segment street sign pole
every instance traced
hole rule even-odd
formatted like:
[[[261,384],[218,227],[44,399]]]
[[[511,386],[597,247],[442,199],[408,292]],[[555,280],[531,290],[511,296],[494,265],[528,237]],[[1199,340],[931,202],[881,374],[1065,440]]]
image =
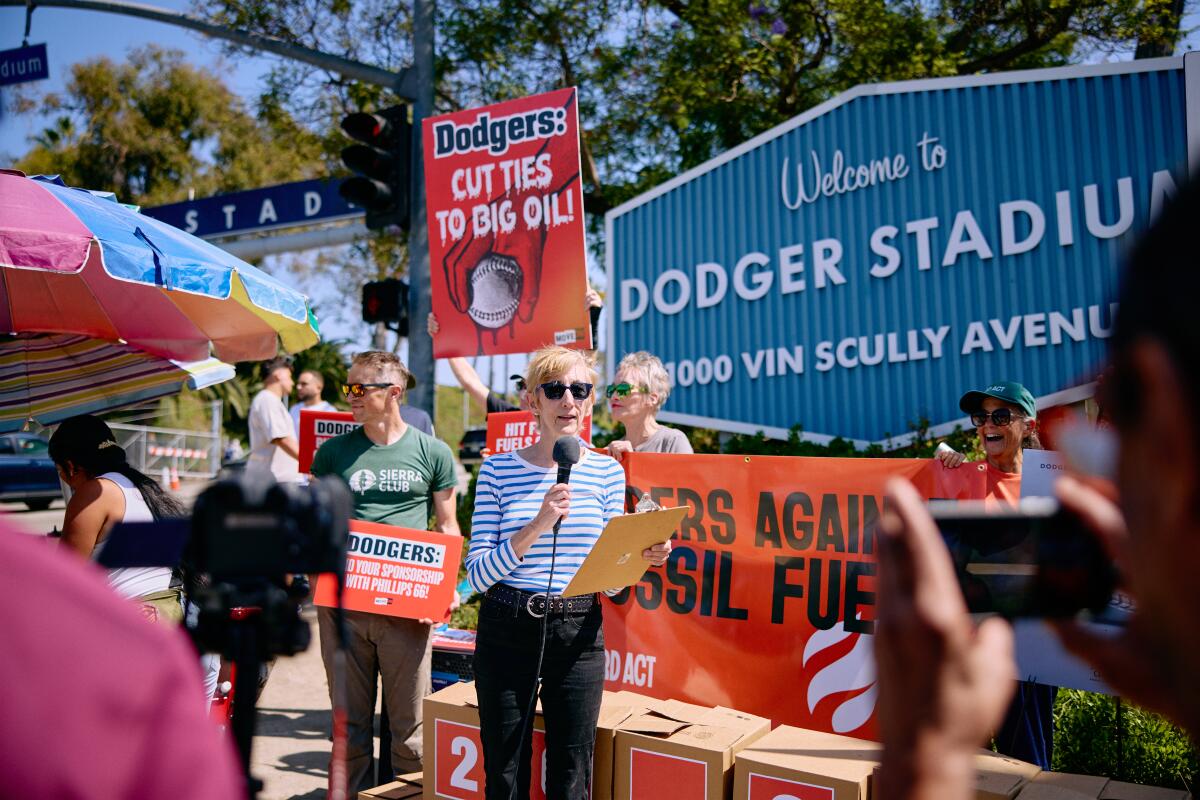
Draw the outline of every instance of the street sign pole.
[[[413,104],[413,119],[410,222],[408,241],[409,257],[409,333],[408,366],[417,380],[417,384],[410,394],[409,403],[435,416],[435,362],[432,350],[432,340],[425,331],[425,321],[431,309],[430,271],[423,152],[422,120],[432,114],[433,98],[434,33],[435,0],[414,0],[413,31],[413,71],[416,76]]]

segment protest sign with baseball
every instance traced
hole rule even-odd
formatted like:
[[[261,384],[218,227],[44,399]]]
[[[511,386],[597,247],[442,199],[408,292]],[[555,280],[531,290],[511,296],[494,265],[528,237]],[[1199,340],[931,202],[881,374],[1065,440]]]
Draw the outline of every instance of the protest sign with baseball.
[[[584,298],[587,286],[576,89],[571,88],[424,120],[423,127],[433,309],[441,330],[434,340],[434,356],[442,357],[530,352],[549,344],[591,349],[589,317]]]

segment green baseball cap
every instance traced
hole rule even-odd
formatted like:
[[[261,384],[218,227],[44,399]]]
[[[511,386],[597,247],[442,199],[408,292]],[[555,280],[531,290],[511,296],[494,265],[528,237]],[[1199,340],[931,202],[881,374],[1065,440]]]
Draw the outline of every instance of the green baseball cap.
[[[1010,403],[1020,407],[1029,418],[1036,418],[1035,402],[1031,393],[1020,383],[1013,381],[991,383],[986,389],[969,391],[962,396],[959,404],[961,409],[964,413],[971,414],[980,411],[984,397],[990,397]]]

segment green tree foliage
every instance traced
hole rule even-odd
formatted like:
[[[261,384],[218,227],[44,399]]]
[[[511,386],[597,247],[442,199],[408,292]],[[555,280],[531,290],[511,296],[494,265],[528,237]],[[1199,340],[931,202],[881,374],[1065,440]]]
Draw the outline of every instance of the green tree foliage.
[[[438,9],[436,99],[442,112],[572,85],[579,86],[585,200],[597,233],[600,216],[615,205],[858,84],[1058,65],[1098,52],[1131,51],[1140,40],[1170,51],[1179,37],[1177,0],[950,0],[890,3],[874,0],[442,0]],[[204,0],[200,7],[212,20],[240,26],[393,69],[405,67],[411,52],[411,4],[406,0]],[[298,65],[277,69],[269,94],[282,106],[330,115],[385,102],[379,88],[362,86]]]
[[[201,196],[317,176],[325,172],[319,138],[297,124],[283,108],[267,102],[253,115],[214,73],[187,64],[183,52],[151,46],[133,51],[123,63],[103,57],[73,65],[65,94],[49,94],[41,100],[41,111],[55,116],[53,124],[34,139],[34,147],[15,165],[27,173],[59,174],[71,185],[114,192],[121,201],[149,206],[186,199],[190,189]]]

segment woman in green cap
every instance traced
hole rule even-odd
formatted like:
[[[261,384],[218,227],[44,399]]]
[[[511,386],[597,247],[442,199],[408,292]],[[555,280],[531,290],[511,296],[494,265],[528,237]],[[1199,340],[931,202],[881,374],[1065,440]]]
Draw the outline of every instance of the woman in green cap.
[[[978,433],[987,464],[987,491],[984,500],[995,503],[1014,504],[1020,500],[1020,483],[1024,449],[1042,449],[1037,434],[1036,408],[1032,394],[1020,383],[1013,381],[992,383],[986,389],[969,391],[960,398],[960,409],[968,414]],[[966,457],[944,444],[938,447],[935,455],[947,468],[955,468],[964,463]]]
[[[1033,396],[1022,384],[1012,381],[991,383],[986,389],[969,391],[960,398],[960,408],[968,414],[978,434],[986,457],[987,469],[985,503],[1015,505],[1020,499],[1023,449],[1042,449],[1037,434],[1036,408]],[[1021,681],[995,738],[1000,753],[1037,764],[1046,770],[1050,769],[1053,743],[1053,709],[1056,687]],[[947,468],[956,468],[964,462],[964,456],[944,445],[940,445],[935,455]]]

